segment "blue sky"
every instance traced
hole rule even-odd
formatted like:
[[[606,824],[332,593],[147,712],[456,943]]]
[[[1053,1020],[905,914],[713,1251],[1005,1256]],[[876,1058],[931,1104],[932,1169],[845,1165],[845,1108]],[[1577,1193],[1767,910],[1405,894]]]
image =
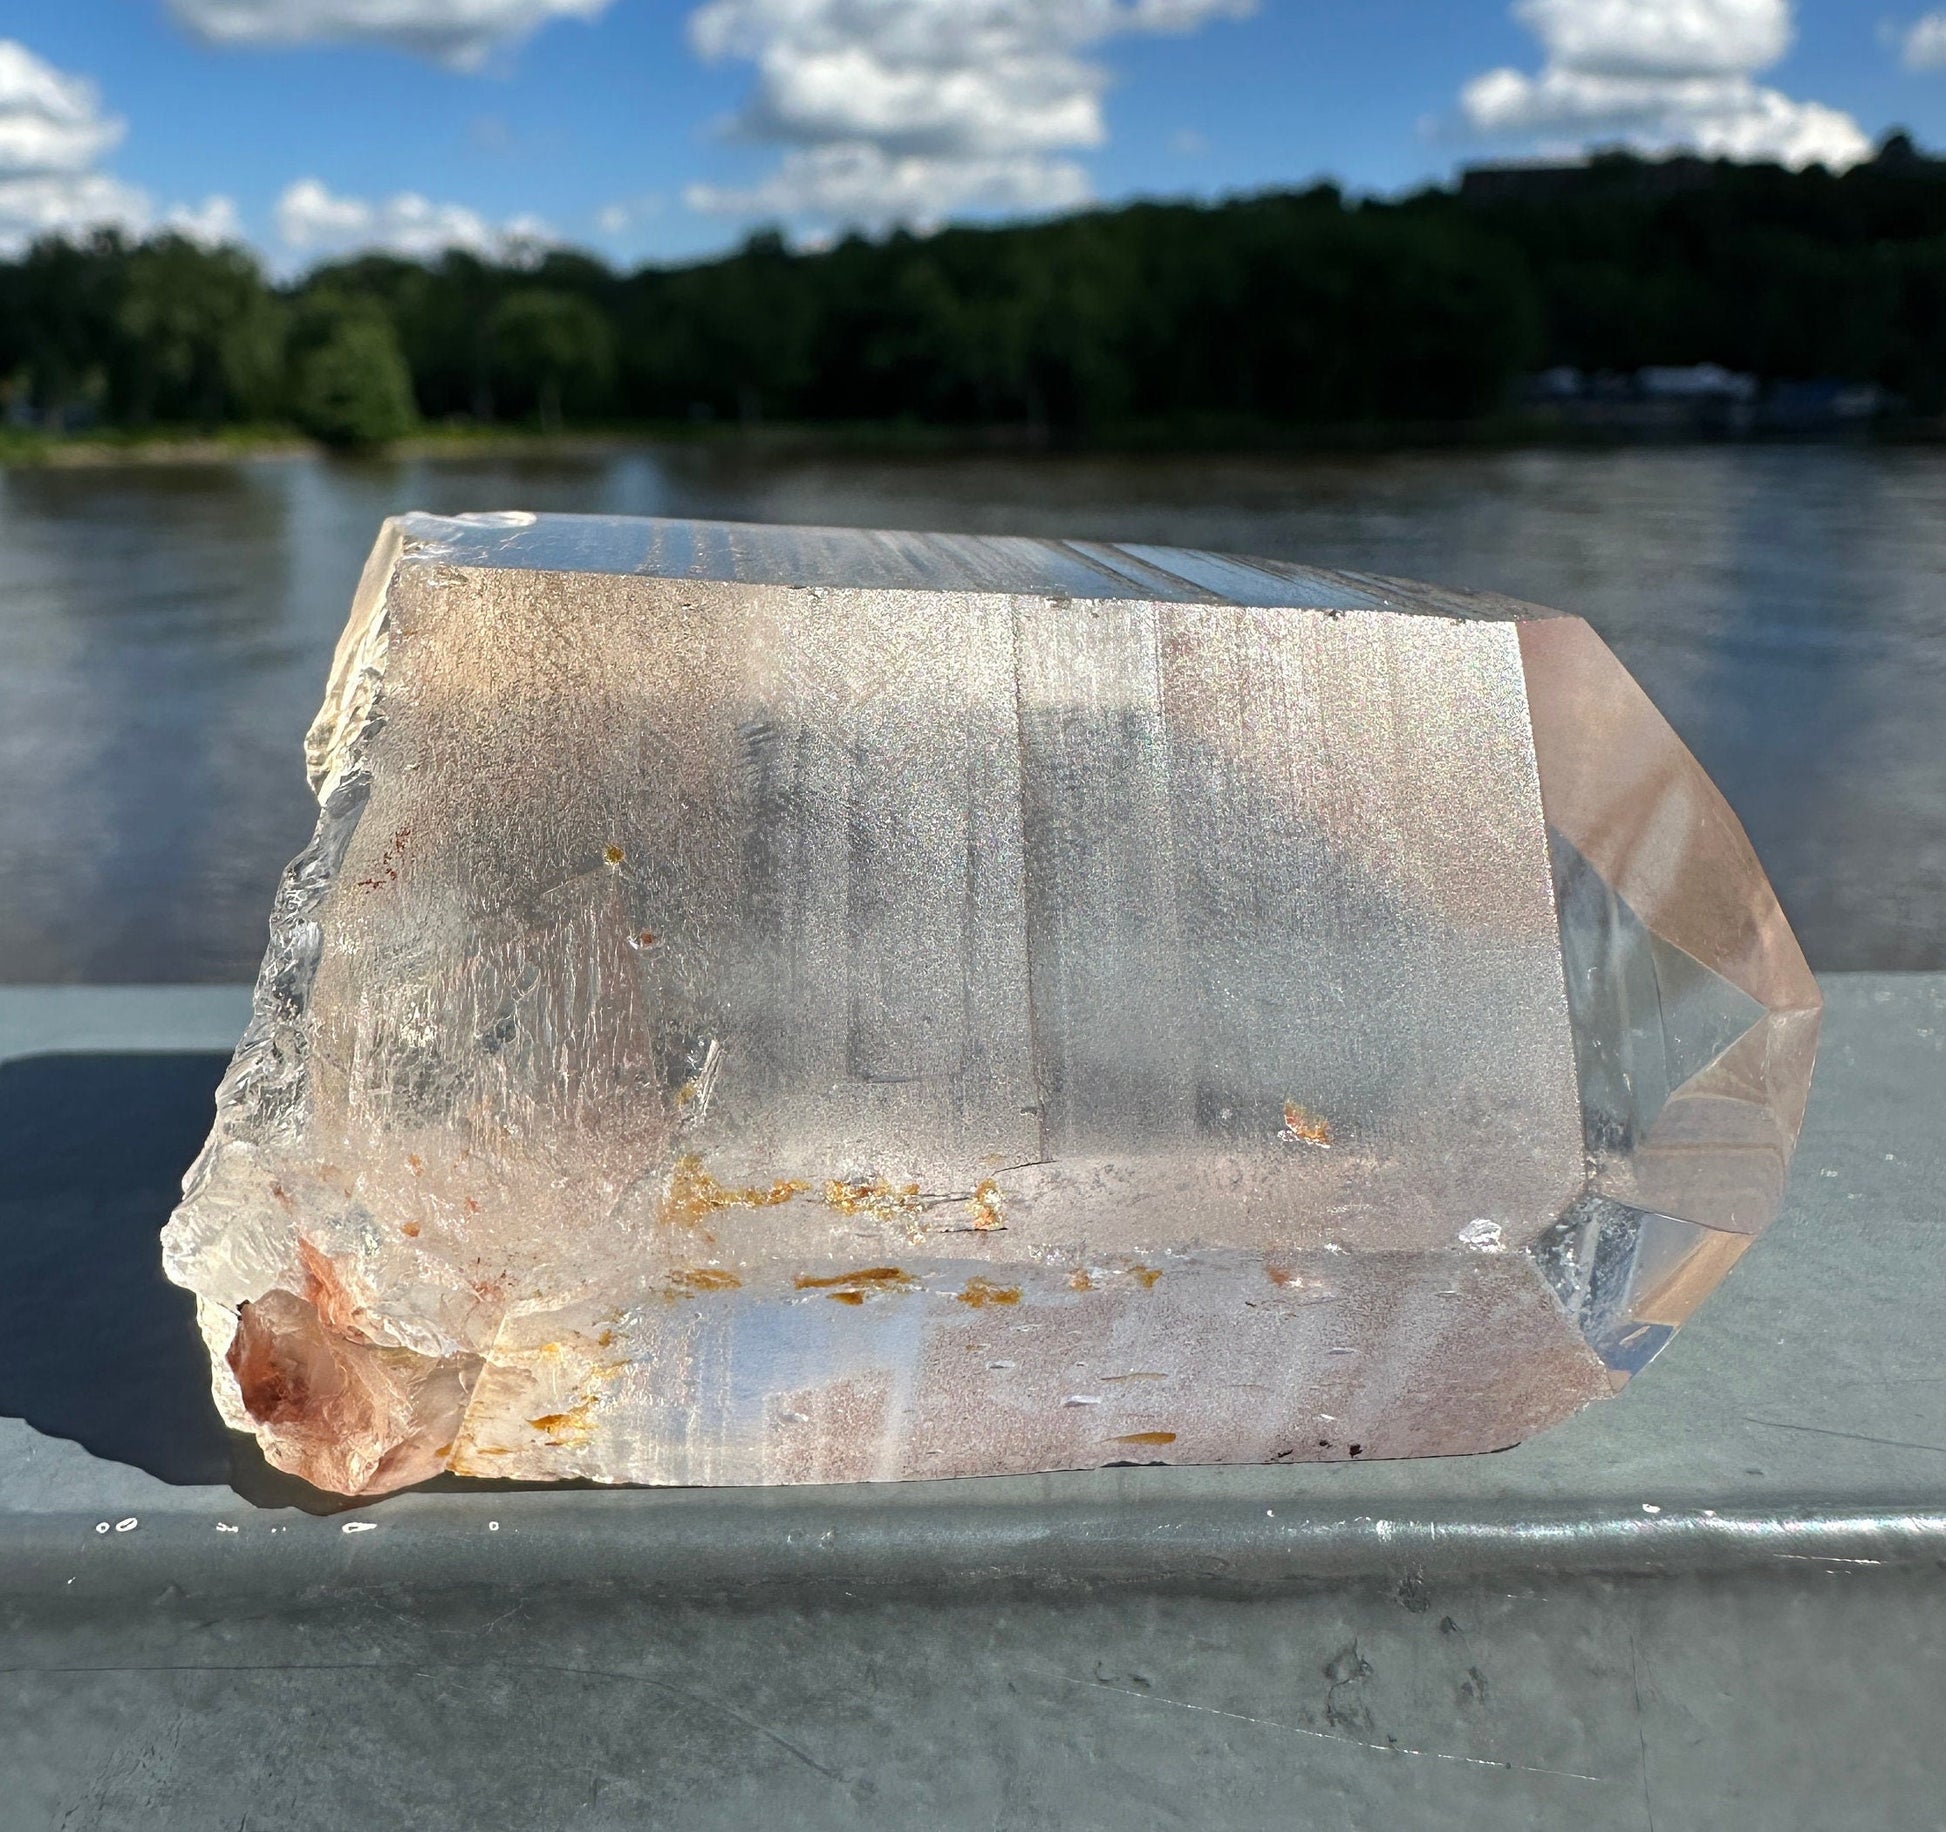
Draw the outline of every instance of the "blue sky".
[[[1468,159],[1556,154],[1617,142],[1845,164],[1893,123],[1946,145],[1946,11],[1832,0],[967,0],[0,0],[0,245],[40,230],[175,221],[205,236],[241,236],[284,272],[356,245],[489,247],[525,232],[591,247],[618,261],[683,259],[725,247],[768,220],[811,242],[842,229],[1030,212],[1137,195],[1204,196],[1331,177],[1356,190],[1390,191],[1449,175]]]

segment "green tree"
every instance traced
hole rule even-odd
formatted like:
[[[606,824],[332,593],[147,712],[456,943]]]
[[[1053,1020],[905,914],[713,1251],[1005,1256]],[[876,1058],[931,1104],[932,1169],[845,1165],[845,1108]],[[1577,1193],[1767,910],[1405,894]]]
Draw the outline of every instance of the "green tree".
[[[454,251],[428,263],[369,252],[272,289],[242,250],[203,248],[179,236],[47,238],[0,266],[0,396],[42,424],[216,422],[288,412],[339,444],[381,443],[423,416],[561,424],[566,417],[1029,425],[1054,439],[1258,436],[1264,428],[1461,422],[1497,411],[1520,373],[1557,364],[1624,374],[1652,364],[1717,363],[1767,379],[1875,380],[1927,415],[1946,411],[1946,164],[1897,142],[1846,173],[1616,154],[1573,168],[1423,191],[1395,202],[1351,201],[1329,185],[1202,204],[1153,202],[1035,222],[844,238],[826,251],[796,251],[767,231],[723,259],[617,275],[588,254],[534,247],[495,259]]]
[[[57,423],[70,408],[94,406],[104,395],[107,369],[118,340],[118,304],[129,248],[118,231],[101,231],[83,240],[49,236],[33,244],[19,260],[0,270],[0,369],[15,382],[16,393],[40,415]]]
[[[529,287],[509,293],[494,310],[488,325],[493,374],[503,408],[536,412],[545,430],[557,430],[563,422],[564,410],[599,411],[614,376],[614,346],[608,319],[591,301],[574,293],[547,287]]]
[[[325,444],[347,450],[380,446],[409,433],[417,422],[411,379],[393,325],[379,310],[354,302],[326,301],[314,307],[301,337],[293,375],[292,412],[301,428]]]
[[[118,419],[136,424],[159,419],[214,425],[228,419],[263,418],[273,411],[281,385],[284,356],[284,314],[250,255],[235,247],[207,249],[177,234],[161,235],[129,252],[122,272],[117,322],[119,345],[112,362],[111,402]]]

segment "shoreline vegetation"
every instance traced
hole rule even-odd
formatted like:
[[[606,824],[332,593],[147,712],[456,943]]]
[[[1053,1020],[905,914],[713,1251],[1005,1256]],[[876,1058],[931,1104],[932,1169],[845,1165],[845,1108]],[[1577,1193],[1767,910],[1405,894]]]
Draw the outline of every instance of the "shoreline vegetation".
[[[493,261],[455,250],[429,263],[370,253],[273,285],[247,250],[163,236],[44,240],[0,265],[0,465],[194,462],[331,450],[428,455],[680,443],[782,451],[1351,451],[1820,437],[1946,439],[1946,165],[1897,135],[1849,172],[1611,154],[1575,166],[1473,168],[1456,185],[1393,199],[1349,199],[1331,185],[1203,203],[1140,202],[1039,221],[862,237],[807,251],[765,231],[720,260],[622,273],[576,250],[536,246]]]
[[[1112,457],[1373,457],[1424,452],[1550,450],[1843,443],[1881,447],[1946,445],[1946,418],[1887,417],[1852,426],[1795,431],[1730,433],[1693,426],[1578,426],[1540,415],[1505,414],[1460,423],[1384,424],[1320,427],[1154,425],[1099,428],[1084,440],[1052,439],[1033,426],[940,427],[909,423],[788,423],[702,428],[678,422],[555,429],[501,425],[424,427],[381,444],[347,446],[310,437],[295,426],[273,424],[166,430],[109,428],[67,433],[0,427],[0,470],[81,470],[122,466],[184,467],[321,458],[347,463],[516,458],[596,460],[631,451],[714,450],[781,459],[829,457],[943,459],[1077,455]]]

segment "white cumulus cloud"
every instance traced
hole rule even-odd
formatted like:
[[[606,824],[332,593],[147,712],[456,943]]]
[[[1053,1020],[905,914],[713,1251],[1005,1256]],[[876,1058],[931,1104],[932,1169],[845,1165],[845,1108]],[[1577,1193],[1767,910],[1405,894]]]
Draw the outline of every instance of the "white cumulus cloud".
[[[162,217],[160,227],[208,247],[242,242],[246,239],[243,225],[234,200],[226,196],[212,195],[198,205],[179,204],[171,207]]]
[[[85,171],[123,138],[124,123],[103,113],[97,88],[85,79],[61,72],[16,41],[0,39],[0,173],[8,176]]]
[[[15,40],[0,39],[0,252],[10,253],[42,235],[78,236],[99,228],[118,228],[136,236],[158,226],[157,211],[148,193],[98,168],[100,160],[121,142],[124,122],[104,112],[97,88],[84,78],[61,71]],[[209,241],[235,239],[238,227],[233,203],[214,196],[198,206],[177,206],[162,216],[160,225]]]
[[[1775,64],[1788,48],[1792,32],[1789,0],[1518,0],[1512,12],[1542,40],[1553,63],[1595,74],[1682,77],[1743,74]]]
[[[150,225],[150,203],[145,193],[103,173],[42,174],[0,176],[0,254],[13,255],[31,242],[47,236],[78,237],[96,229],[113,227],[138,235]]]
[[[325,41],[375,43],[422,55],[461,69],[477,69],[495,48],[520,41],[545,24],[564,17],[591,21],[604,12],[613,0],[169,0],[170,10],[181,24],[210,43],[259,47]]]
[[[1869,156],[1869,141],[1849,114],[1824,104],[1796,99],[1755,79],[1787,51],[1793,33],[1790,0],[1517,0],[1512,14],[1541,40],[1545,62],[1535,74],[1505,67],[1487,72],[1467,83],[1460,97],[1463,122],[1476,133],[1572,146],[1622,142],[1646,153],[1691,149],[1713,156],[1775,160],[1795,169],[1819,162],[1839,170]]]
[[[690,208],[707,213],[792,220],[809,217],[868,227],[897,223],[930,225],[958,210],[977,207],[1028,212],[1073,208],[1089,200],[1091,189],[1086,171],[1077,163],[1031,155],[940,158],[890,152],[869,143],[851,142],[789,150],[772,172],[754,185],[739,188],[692,184],[683,195]]]
[[[781,147],[780,161],[763,179],[743,187],[691,186],[685,199],[696,210],[874,227],[896,222],[926,224],[968,206],[1029,210],[1070,207],[1090,195],[1085,171],[1069,154],[1100,146],[1107,139],[1102,103],[1110,78],[1092,50],[1118,34],[1191,32],[1212,20],[1253,12],[1256,0],[707,0],[690,16],[691,43],[706,60],[740,59],[756,65],[756,89],[729,125],[737,137]]]
[[[500,259],[553,239],[547,225],[537,217],[523,216],[496,223],[463,205],[434,202],[410,191],[376,201],[335,194],[313,177],[289,184],[275,206],[276,229],[282,242],[294,255],[319,259],[377,250],[422,260],[455,249]]]
[[[1934,11],[1914,21],[1898,38],[1901,61],[1907,69],[1918,71],[1946,68],[1946,11]]]

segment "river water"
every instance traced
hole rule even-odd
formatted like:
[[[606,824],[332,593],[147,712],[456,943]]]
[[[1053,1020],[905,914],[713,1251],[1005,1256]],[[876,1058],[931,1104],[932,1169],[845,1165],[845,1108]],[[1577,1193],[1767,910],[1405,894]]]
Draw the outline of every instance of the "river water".
[[[810,457],[717,446],[638,449],[595,455],[351,463],[312,459],[0,472],[0,981],[238,981],[253,975],[275,877],[312,825],[299,750],[360,565],[383,515],[408,508],[578,510],[1133,539],[1301,559],[1505,592],[1587,615],[1639,677],[1741,813],[1817,968],[1946,967],[1946,453],[1819,447],[1415,455],[1374,458]]]

